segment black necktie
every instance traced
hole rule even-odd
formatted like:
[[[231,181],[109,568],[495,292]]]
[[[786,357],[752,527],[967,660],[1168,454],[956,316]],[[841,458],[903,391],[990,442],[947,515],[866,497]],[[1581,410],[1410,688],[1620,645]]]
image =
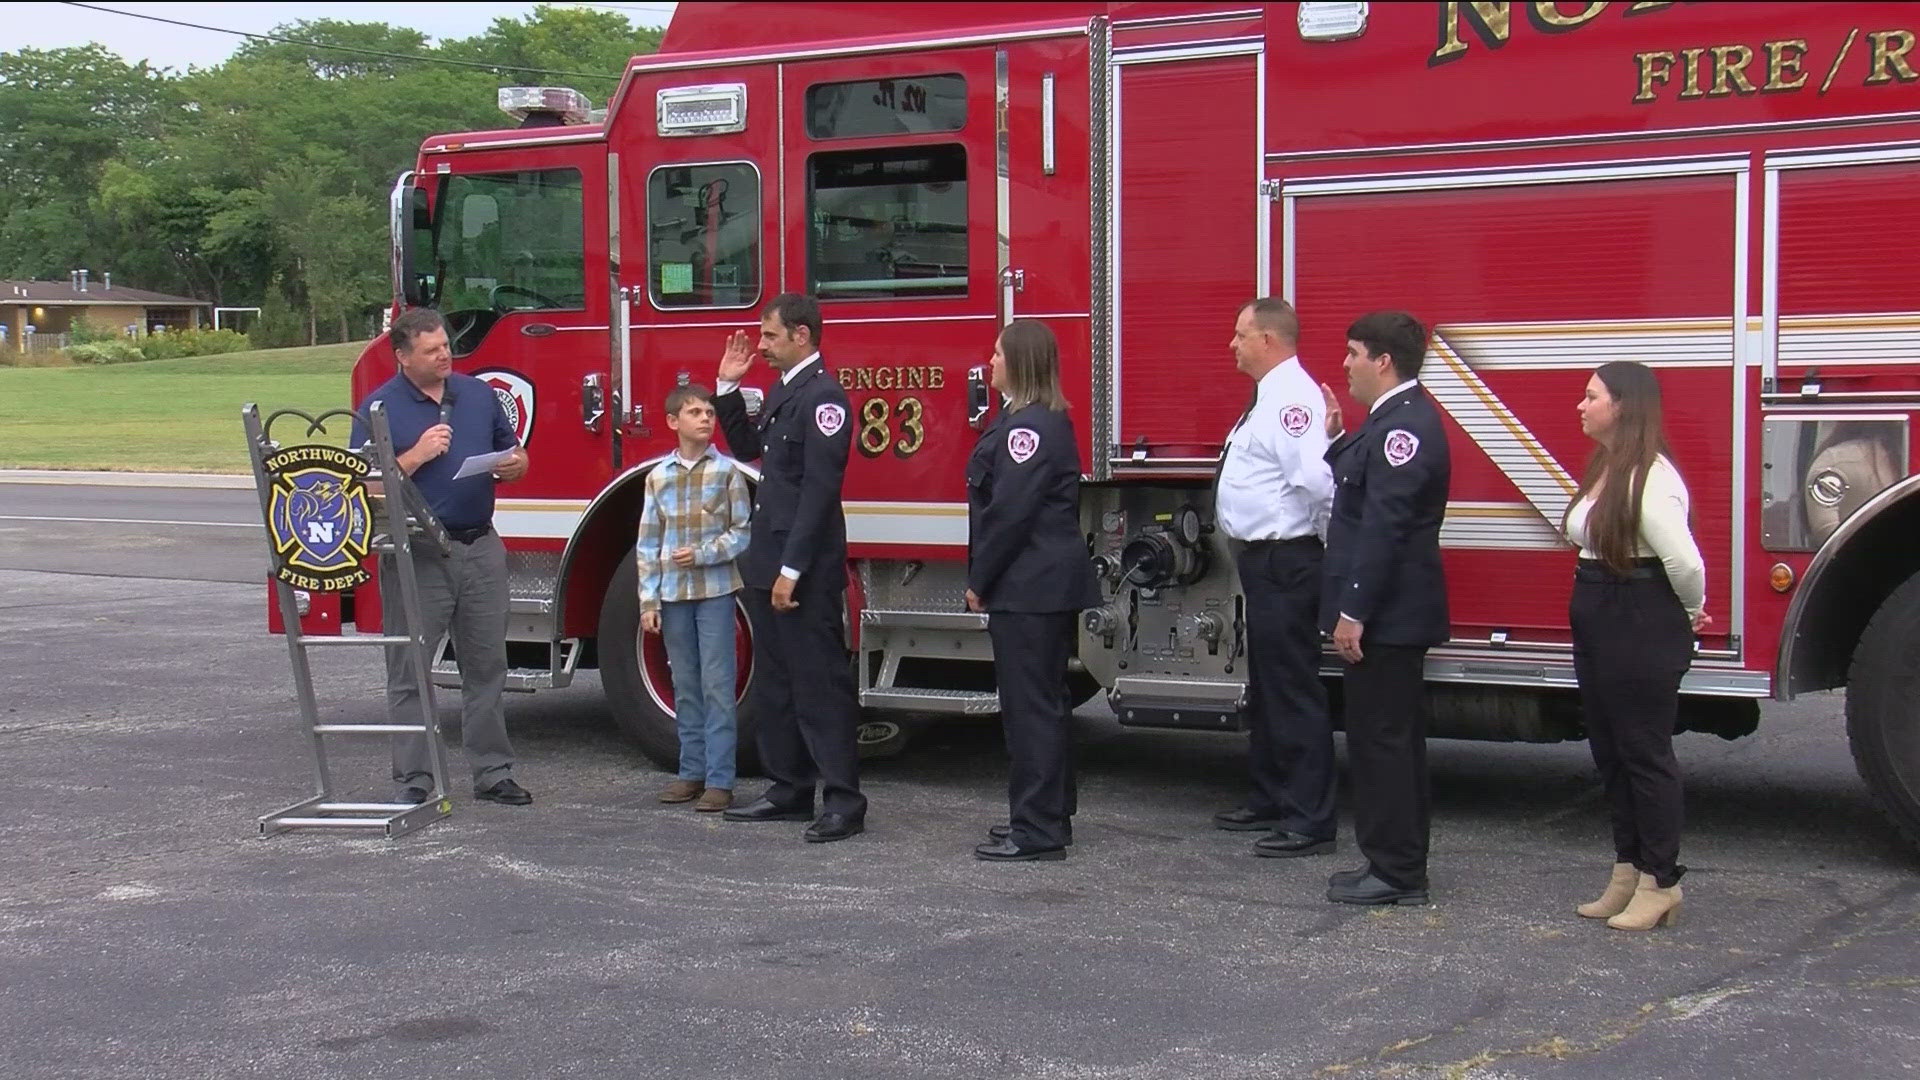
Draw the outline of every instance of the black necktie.
[[[1213,485],[1217,507],[1219,486],[1230,447],[1231,438],[1249,418],[1258,401],[1258,383],[1256,383],[1244,410],[1229,433],[1227,443],[1223,445],[1219,461],[1217,462]]]

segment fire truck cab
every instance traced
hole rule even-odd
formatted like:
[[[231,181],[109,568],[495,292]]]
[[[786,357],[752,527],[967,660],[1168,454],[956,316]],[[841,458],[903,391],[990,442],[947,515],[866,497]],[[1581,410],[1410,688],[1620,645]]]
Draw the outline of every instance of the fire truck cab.
[[[1847,685],[1849,733],[1863,776],[1909,838],[1920,839],[1920,478],[1913,473],[1914,417],[1920,406],[1920,264],[1902,254],[1920,228],[1920,78],[1913,6],[1893,3],[1067,3],[681,4],[659,54],[634,59],[600,118],[562,90],[502,91],[520,129],[432,136],[393,194],[396,303],[433,305],[448,317],[459,368],[494,384],[533,459],[529,477],[503,492],[496,521],[513,554],[515,686],[532,690],[599,666],[614,717],[656,761],[675,757],[671,690],[660,640],[639,634],[632,549],[644,475],[674,446],[659,411],[675,384],[711,381],[724,338],[782,290],[816,294],[824,309],[823,354],[852,399],[855,455],[847,484],[849,645],[874,745],[896,743],[909,716],[997,712],[984,617],[964,611],[965,454],[995,407],[983,370],[998,328],[1014,317],[1042,319],[1056,331],[1083,462],[1085,530],[1107,601],[1084,615],[1075,678],[1086,695],[1103,691],[1123,724],[1239,730],[1245,707],[1245,621],[1230,558],[1212,525],[1210,478],[1244,391],[1227,346],[1236,310],[1252,296],[1280,294],[1298,307],[1307,370],[1336,386],[1346,324],[1368,309],[1406,308],[1434,328],[1422,381],[1449,417],[1456,471],[1443,533],[1455,630],[1428,658],[1436,736],[1544,741],[1582,737],[1566,618],[1572,557],[1557,528],[1588,450],[1573,411],[1592,368],[1618,358],[1654,366],[1709,575],[1710,628],[1684,684],[1683,726],[1731,737],[1753,730],[1760,700]],[[336,606],[316,597],[308,626],[377,625],[377,597],[365,589]],[[386,343],[371,345],[353,376],[356,401],[394,370]],[[741,618],[741,692],[752,682],[752,640]]]

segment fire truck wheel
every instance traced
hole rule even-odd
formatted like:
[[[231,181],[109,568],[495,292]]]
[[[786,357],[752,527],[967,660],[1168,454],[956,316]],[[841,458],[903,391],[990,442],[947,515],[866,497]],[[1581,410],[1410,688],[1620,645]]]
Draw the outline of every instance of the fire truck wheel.
[[[1895,590],[1879,608],[1864,631],[1852,658],[1847,695],[1848,738],[1858,770],[1882,809],[1909,842],[1920,847],[1920,665],[1914,664],[1913,644],[1920,639],[1920,574],[1916,574]]]
[[[672,710],[672,688],[662,636],[640,632],[636,564],[631,557],[622,560],[604,595],[598,626],[598,653],[604,691],[615,721],[648,758],[663,769],[677,769],[679,746],[676,718]],[[755,720],[746,698],[752,675],[751,634],[744,611],[736,605],[737,685],[737,770],[742,776],[759,773],[755,735]]]

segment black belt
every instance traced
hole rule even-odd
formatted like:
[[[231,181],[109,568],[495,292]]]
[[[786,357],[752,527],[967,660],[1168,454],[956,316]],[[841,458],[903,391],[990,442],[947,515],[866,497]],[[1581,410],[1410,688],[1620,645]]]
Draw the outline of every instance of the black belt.
[[[1321,546],[1321,541],[1318,535],[1311,535],[1280,539],[1261,539],[1244,542],[1247,549],[1254,549],[1266,547]]]
[[[464,545],[470,545],[489,534],[493,531],[493,527],[489,524],[468,529],[446,528],[445,531],[450,538]]]
[[[1664,580],[1666,576],[1663,562],[1654,558],[1633,560],[1624,573],[1615,570],[1599,560],[1579,559],[1576,565],[1576,580],[1595,582],[1618,582],[1628,580]]]

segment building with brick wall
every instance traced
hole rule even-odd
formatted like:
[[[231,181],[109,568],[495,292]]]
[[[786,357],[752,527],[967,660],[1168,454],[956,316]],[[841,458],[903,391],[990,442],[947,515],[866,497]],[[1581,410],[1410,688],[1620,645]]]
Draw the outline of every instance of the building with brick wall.
[[[94,328],[147,333],[159,328],[188,328],[206,325],[212,304],[206,301],[114,285],[110,273],[95,281],[89,271],[75,271],[66,282],[0,280],[0,347],[17,351],[63,343],[75,320],[83,319]]]

